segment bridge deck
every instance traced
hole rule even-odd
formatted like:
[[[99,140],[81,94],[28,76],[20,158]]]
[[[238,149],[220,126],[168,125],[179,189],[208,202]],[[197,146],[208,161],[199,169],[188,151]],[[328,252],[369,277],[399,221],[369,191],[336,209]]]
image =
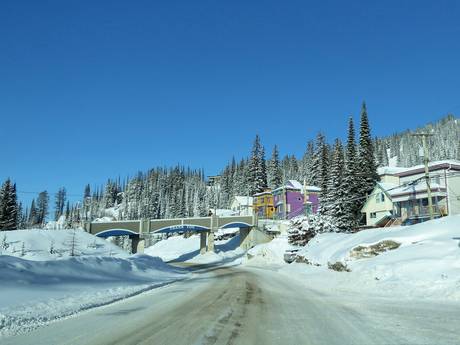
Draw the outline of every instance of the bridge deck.
[[[210,232],[218,229],[234,227],[243,228],[256,226],[256,219],[252,216],[229,216],[225,217],[212,216],[208,217],[183,218],[175,219],[141,220],[114,221],[108,222],[94,222],[87,224],[87,231],[95,235],[106,237],[123,235],[136,236],[148,233],[183,232],[191,231],[196,232]]]

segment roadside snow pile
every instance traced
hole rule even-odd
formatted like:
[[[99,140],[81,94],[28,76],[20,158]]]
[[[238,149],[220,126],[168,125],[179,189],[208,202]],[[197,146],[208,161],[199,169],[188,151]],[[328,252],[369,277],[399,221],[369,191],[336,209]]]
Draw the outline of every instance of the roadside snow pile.
[[[127,253],[115,245],[101,238],[92,235],[82,230],[53,230],[32,229],[28,230],[24,230],[4,231],[0,233],[0,255],[9,255],[19,257],[30,260],[53,260],[65,258],[70,256],[73,243],[74,250],[74,254],[79,256],[98,255],[124,257],[128,257]]]
[[[239,246],[239,234],[229,239],[219,241],[215,240],[215,253],[208,252],[204,254],[200,254],[200,235],[193,235],[186,238],[182,236],[173,236],[167,239],[158,242],[144,250],[145,254],[159,257],[164,261],[173,261],[185,262],[185,261],[193,263],[206,264],[230,261],[242,256],[244,252]]]
[[[188,274],[183,270],[169,266],[160,259],[144,255],[135,255],[128,258],[100,257],[91,256],[70,258],[50,261],[31,261],[9,256],[0,256],[0,335],[12,335],[30,330],[54,320],[74,314],[80,311],[110,303],[177,280],[186,278]]]
[[[280,236],[267,243],[263,244],[257,245],[251,249],[247,253],[247,261],[244,262],[247,264],[261,265],[270,264],[281,265],[285,264],[284,259],[284,254],[286,250],[295,248],[289,244],[286,236]]]
[[[174,260],[177,261],[185,261],[199,254],[200,242],[200,235],[193,235],[187,238],[181,235],[176,236],[172,236],[166,239],[157,242],[151,246],[144,249],[144,253],[148,255],[155,256],[160,258],[165,262]]]
[[[129,255],[118,247],[101,238],[96,237],[81,230],[55,230],[32,229],[26,230],[5,231],[0,233],[0,255],[9,255],[19,257],[30,260],[53,260],[65,258],[70,256],[73,242],[75,254],[83,256],[109,256],[126,257]]]
[[[302,264],[292,264],[283,269],[284,272],[301,277],[311,286],[316,285],[322,288],[328,287],[332,289],[341,290],[365,291],[380,294],[396,294],[408,297],[420,297],[442,299],[460,299],[460,255],[459,240],[453,239],[460,237],[460,216],[450,216],[416,225],[403,227],[365,230],[355,234],[325,233],[317,235],[298,253],[310,263],[319,267]],[[328,270],[328,266],[333,267],[342,267],[344,271],[351,270],[351,272],[335,272]]]

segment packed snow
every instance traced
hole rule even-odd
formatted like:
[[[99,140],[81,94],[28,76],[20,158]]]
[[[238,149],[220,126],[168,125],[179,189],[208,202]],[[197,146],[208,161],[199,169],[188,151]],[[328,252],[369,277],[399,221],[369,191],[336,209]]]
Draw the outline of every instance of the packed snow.
[[[200,254],[200,235],[196,234],[189,237],[185,237],[181,235],[169,237],[169,238],[158,242],[144,250],[145,254],[155,256],[160,258],[164,261],[169,261],[186,262],[200,264],[211,264],[229,262],[238,259],[244,255],[244,251],[239,246],[239,234],[229,239],[219,240],[215,240],[215,252],[208,252],[204,254]],[[225,229],[215,233],[216,238],[222,235],[229,234],[234,234],[238,229]]]
[[[317,234],[298,254],[305,263],[282,264],[282,256],[286,249],[291,249],[285,237],[279,238],[267,244],[259,245],[249,251],[254,258],[248,260],[247,264],[255,263],[261,265],[283,265],[279,272],[301,280],[309,286],[323,290],[327,289],[341,292],[366,293],[384,296],[395,296],[407,298],[426,298],[442,300],[460,300],[460,229],[460,216],[451,216],[415,225],[402,227],[369,229],[354,234],[334,233]],[[337,263],[345,270],[341,272],[332,270],[327,267]],[[374,244],[384,248],[380,251],[372,251]]]
[[[179,280],[188,278],[188,272],[165,264],[161,259],[145,255],[129,255],[110,243],[79,230],[20,230],[0,233],[0,245],[3,255],[0,256],[0,335],[11,335],[27,331],[57,319],[69,316],[83,310],[103,305]],[[70,257],[70,240],[75,242],[75,257]]]

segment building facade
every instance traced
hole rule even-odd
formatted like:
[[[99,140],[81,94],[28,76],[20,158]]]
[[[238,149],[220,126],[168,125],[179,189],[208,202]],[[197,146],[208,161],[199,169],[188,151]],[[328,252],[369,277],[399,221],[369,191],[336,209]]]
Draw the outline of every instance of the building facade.
[[[245,215],[252,215],[253,213],[253,197],[245,196],[235,196],[232,201],[230,206],[231,210],[235,212],[237,214],[242,216]]]
[[[269,219],[273,218],[275,208],[274,207],[274,199],[273,195],[270,190],[268,190],[263,192],[255,194],[253,197],[253,211],[259,218],[264,219]]]
[[[396,223],[415,223],[429,219],[430,215],[428,196],[428,190],[426,182],[424,166],[420,165],[409,168],[386,169],[380,170],[380,178],[382,182],[378,183],[363,207],[362,213],[366,215],[366,225],[371,226],[388,224],[384,221],[391,218]],[[429,163],[429,179],[432,202],[432,211],[435,217],[460,214],[460,161],[450,160]]]
[[[317,213],[319,206],[319,199],[318,195],[320,191],[320,188],[313,186],[304,186],[295,180],[289,180],[282,186],[272,191],[274,197],[275,217],[279,219],[288,219],[309,213]]]

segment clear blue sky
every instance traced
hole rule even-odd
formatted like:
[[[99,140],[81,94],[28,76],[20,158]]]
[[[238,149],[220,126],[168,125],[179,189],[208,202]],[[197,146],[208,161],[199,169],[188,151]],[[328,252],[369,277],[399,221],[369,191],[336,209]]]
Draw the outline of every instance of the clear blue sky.
[[[124,176],[159,165],[166,166],[181,164],[204,169],[207,174],[216,174],[232,156],[241,157],[248,153],[255,134],[259,133],[268,152],[276,142],[283,153],[302,154],[307,140],[314,137],[317,131],[324,131],[329,139],[345,136],[347,116],[353,114],[357,119],[362,99],[367,101],[373,135],[383,135],[418,126],[437,119],[448,112],[460,112],[459,86],[460,66],[460,1],[133,1],[40,1],[2,0],[0,4],[0,103],[2,154],[0,165],[0,178],[13,177],[21,191],[56,191],[59,186],[66,186],[69,193],[81,194],[86,183],[101,184],[109,177]]]

